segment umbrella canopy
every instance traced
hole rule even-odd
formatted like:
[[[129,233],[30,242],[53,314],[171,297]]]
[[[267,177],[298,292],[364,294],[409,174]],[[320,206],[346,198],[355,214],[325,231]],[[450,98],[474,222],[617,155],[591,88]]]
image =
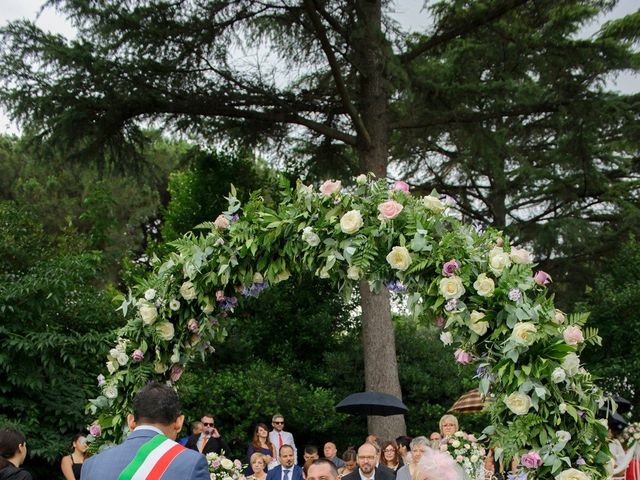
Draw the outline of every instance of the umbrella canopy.
[[[448,411],[454,413],[474,413],[481,412],[489,401],[479,393],[479,389],[474,389],[465,393],[461,396],[458,399]]]
[[[630,401],[618,395],[613,395],[612,399],[616,402],[617,406],[617,413],[627,413],[631,410],[631,406],[632,406]]]
[[[401,400],[392,395],[380,392],[369,391],[351,394],[336,405],[337,412],[361,415],[371,415],[386,416],[404,414],[409,410]]]

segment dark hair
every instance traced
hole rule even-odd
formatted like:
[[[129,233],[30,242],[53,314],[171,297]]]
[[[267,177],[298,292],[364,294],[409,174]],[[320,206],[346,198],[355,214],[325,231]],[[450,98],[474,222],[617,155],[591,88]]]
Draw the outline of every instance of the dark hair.
[[[395,441],[391,440],[392,441],[386,441],[382,442],[381,449],[380,463],[381,463],[387,466],[395,466],[400,464],[400,456],[397,445]],[[384,456],[385,450],[388,446],[392,446],[394,450],[394,457],[392,461],[395,463],[389,464]]]
[[[157,423],[163,425],[168,425],[175,421],[180,414],[180,403],[177,394],[173,388],[163,384],[153,382],[140,389],[136,394],[133,401],[133,410],[134,420],[138,423]]]
[[[312,445],[306,445],[304,449],[304,453],[309,454],[318,454],[318,449],[316,446]]]
[[[283,444],[279,449],[279,450],[278,454],[280,455],[282,454],[282,450],[286,448],[291,449],[292,453],[296,454],[294,449],[291,445],[287,444]]]
[[[355,461],[357,458],[357,453],[354,448],[349,448],[343,453],[342,458],[342,460],[346,462],[351,461]]]
[[[261,448],[260,442],[258,436],[258,429],[261,428],[267,431],[266,443],[271,453],[269,454],[274,457],[274,447],[268,435],[269,429],[266,424],[262,423],[258,423],[255,427],[252,439],[252,444],[256,452],[260,452]]]
[[[24,444],[26,440],[25,436],[21,432],[14,428],[10,427],[0,428],[0,470],[10,464],[8,459],[14,456],[18,450],[19,445]]]
[[[73,444],[79,440],[79,438],[83,437],[86,435],[82,433],[77,433],[72,437],[70,447],[70,451],[73,452],[75,448]]]
[[[313,460],[307,469],[307,471],[309,467],[313,465],[328,465],[330,468],[332,478],[338,478],[338,471],[334,463],[329,460],[325,458],[319,458],[321,459]]]
[[[403,446],[409,449],[410,443],[412,439],[411,437],[407,436],[400,436],[396,438],[396,443],[398,446]]]

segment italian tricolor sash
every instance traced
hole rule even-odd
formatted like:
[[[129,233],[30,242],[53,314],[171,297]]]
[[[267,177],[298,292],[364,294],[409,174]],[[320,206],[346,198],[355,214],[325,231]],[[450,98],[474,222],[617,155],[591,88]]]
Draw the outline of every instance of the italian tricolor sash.
[[[185,450],[185,447],[173,441],[161,434],[155,436],[143,445],[138,451],[134,458],[120,475],[117,480],[159,480],[172,462],[178,454]]]

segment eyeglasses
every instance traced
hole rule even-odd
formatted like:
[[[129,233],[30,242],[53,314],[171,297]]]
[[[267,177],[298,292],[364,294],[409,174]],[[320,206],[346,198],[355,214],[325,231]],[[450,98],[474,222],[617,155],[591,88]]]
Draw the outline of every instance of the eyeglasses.
[[[276,424],[280,424],[278,425],[283,424],[284,424],[284,421],[275,421],[272,423]]]
[[[207,426],[212,427],[214,426],[214,423],[203,422],[203,426]]]
[[[388,448],[383,451],[386,453],[395,453],[396,451],[396,450],[392,448]]]

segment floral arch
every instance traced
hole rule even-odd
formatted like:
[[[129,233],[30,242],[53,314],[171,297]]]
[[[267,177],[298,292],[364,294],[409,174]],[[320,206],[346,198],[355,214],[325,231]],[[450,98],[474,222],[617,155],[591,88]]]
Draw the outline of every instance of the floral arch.
[[[232,312],[240,297],[257,295],[263,289],[303,270],[314,272],[348,294],[360,279],[367,279],[375,290],[388,282],[401,282],[406,291],[410,311],[417,317],[442,320],[441,341],[454,347],[457,362],[478,364],[480,391],[494,397],[488,408],[492,424],[485,431],[500,457],[528,454],[522,468],[533,478],[604,478],[609,455],[606,445],[607,428],[593,416],[603,398],[588,372],[580,366],[579,355],[586,343],[600,343],[595,329],[583,328],[587,314],[567,315],[555,309],[546,287],[551,278],[541,270],[534,273],[531,255],[492,229],[482,233],[447,214],[445,204],[435,195],[416,198],[402,181],[389,190],[387,182],[360,174],[353,189],[347,193],[338,182],[326,181],[318,192],[298,181],[295,189],[285,186],[277,209],[268,208],[256,193],[242,209],[232,187],[228,209],[214,221],[199,225],[205,233],[189,234],[174,243],[175,251],[163,264],[158,261],[151,275],[131,291],[120,307],[128,319],[107,359],[108,376],[99,378],[101,393],[88,407],[97,420],[89,429],[97,444],[107,439],[120,439],[135,388],[152,378],[175,383],[192,357],[212,352],[211,342],[226,337],[223,319]]]

